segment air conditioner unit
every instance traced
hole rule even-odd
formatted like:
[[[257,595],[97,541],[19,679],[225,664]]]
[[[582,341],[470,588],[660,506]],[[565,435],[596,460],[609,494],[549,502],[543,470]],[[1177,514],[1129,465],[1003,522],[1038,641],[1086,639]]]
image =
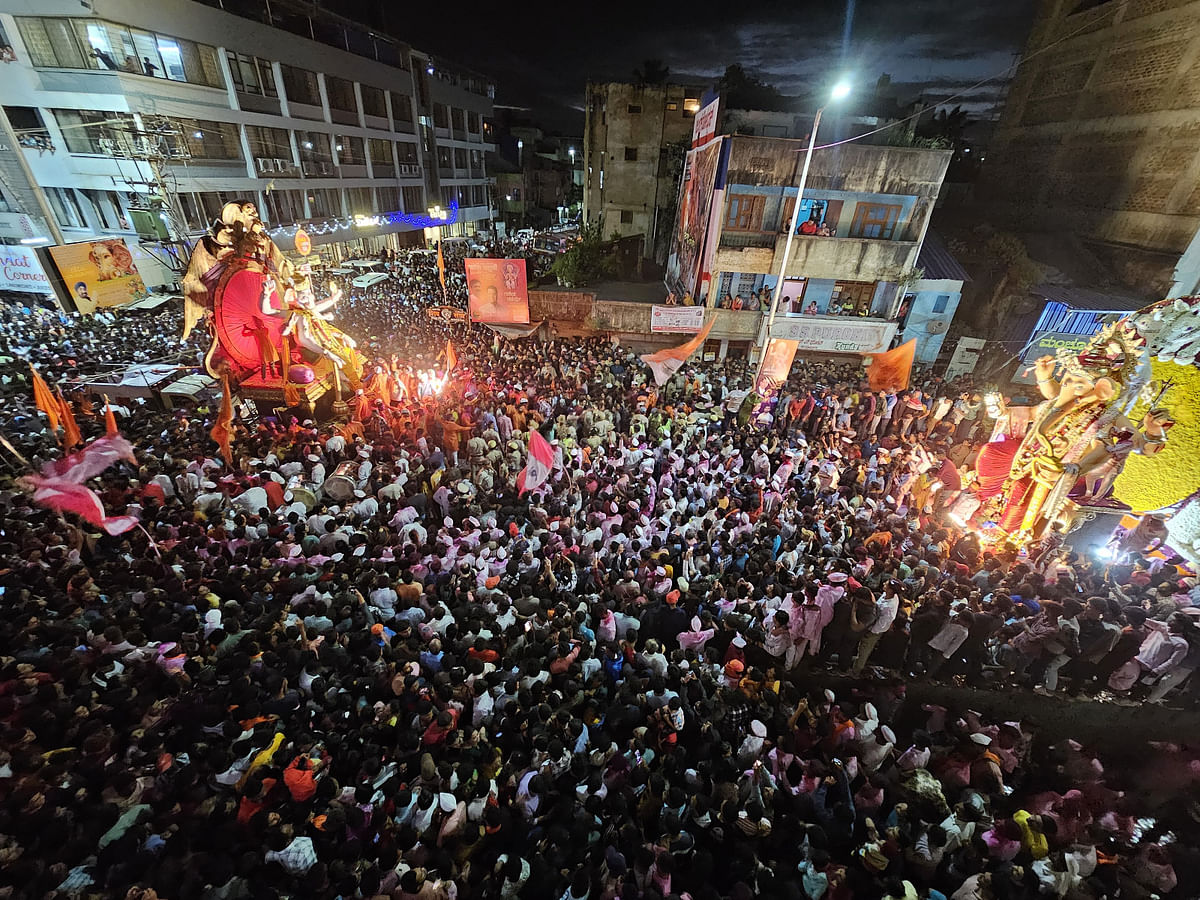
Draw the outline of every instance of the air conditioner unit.
[[[940,319],[931,319],[926,324],[926,329],[929,334],[940,334],[946,331],[948,326],[948,323]]]
[[[261,173],[275,171],[274,160],[269,158],[255,158],[256,169]]]
[[[290,160],[275,158],[273,161],[275,170],[278,172],[284,172],[288,171],[292,168],[292,164]]]

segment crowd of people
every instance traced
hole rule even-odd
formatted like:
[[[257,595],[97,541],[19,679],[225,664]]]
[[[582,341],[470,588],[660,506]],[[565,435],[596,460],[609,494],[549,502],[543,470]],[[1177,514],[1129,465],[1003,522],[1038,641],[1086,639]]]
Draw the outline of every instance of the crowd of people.
[[[0,721],[0,895],[10,897],[267,898],[837,900],[1197,897],[1200,768],[1186,748],[1158,746],[1174,782],[1153,789],[1075,740],[1045,737],[1037,724],[908,700],[907,686],[934,680],[952,686],[1190,704],[1200,645],[1190,612],[1197,592],[1169,561],[1134,555],[1108,565],[1054,545],[1029,555],[981,541],[946,517],[958,471],[991,433],[987,410],[970,386],[929,377],[903,395],[866,391],[858,367],[799,361],[771,416],[757,415],[744,361],[691,362],[660,389],[634,354],[603,339],[501,341],[484,328],[434,322],[423,310],[443,296],[427,255],[410,257],[387,286],[346,296],[336,319],[369,356],[435,369],[449,338],[459,363],[440,394],[398,393],[352,426],[265,415],[238,423],[231,466],[208,435],[217,409],[207,402],[172,412],[133,407],[120,424],[139,461],[112,466],[96,482],[106,510],[136,516],[142,526],[115,537],[40,508],[13,483],[24,467],[14,456],[0,482]],[[10,308],[0,324],[0,371],[9,439],[32,467],[57,455],[55,437],[32,407],[27,359],[57,384],[169,342],[178,313],[80,320]],[[529,493],[516,489],[533,429],[560,451],[548,481]],[[98,399],[82,397],[77,412],[87,434],[103,431]]]

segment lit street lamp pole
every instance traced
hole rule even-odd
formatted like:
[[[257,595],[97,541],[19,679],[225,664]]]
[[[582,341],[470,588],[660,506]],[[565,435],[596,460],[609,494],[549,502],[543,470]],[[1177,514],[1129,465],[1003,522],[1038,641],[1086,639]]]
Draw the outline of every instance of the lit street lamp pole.
[[[802,201],[811,164],[818,129],[825,106],[821,106],[816,112],[804,161],[790,224],[773,294],[770,310],[761,342],[759,366],[760,371],[765,358],[767,345],[776,316],[783,289],[785,275],[790,258],[794,236],[797,230]],[[850,94],[850,85],[845,82],[838,82],[831,91],[830,102],[838,102]]]

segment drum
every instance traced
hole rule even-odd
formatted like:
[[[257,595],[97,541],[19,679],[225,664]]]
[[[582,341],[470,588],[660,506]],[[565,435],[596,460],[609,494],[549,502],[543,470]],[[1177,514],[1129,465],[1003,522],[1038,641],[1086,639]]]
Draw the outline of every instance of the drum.
[[[344,503],[353,499],[354,492],[357,488],[357,475],[359,463],[353,460],[349,460],[340,464],[335,468],[334,473],[327,478],[322,487],[323,494],[328,498],[338,503]]]

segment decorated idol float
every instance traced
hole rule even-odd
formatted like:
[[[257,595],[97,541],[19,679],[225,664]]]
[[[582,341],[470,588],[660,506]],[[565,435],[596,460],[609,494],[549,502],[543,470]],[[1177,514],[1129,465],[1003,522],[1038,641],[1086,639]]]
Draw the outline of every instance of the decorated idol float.
[[[326,297],[317,298],[307,265],[293,266],[269,237],[252,201],[235,201],[224,205],[220,218],[194,247],[183,283],[185,306],[184,338],[203,321],[213,338],[205,357],[205,367],[213,377],[224,378],[245,397],[277,405],[312,404],[331,389],[339,402],[343,391],[358,389],[364,365],[354,340],[334,326],[327,317],[342,295],[334,284]]]
[[[1081,352],[1063,351],[1035,363],[1037,386],[1044,401],[1035,407],[1005,408],[994,398],[997,429],[976,462],[968,508],[957,511],[986,537],[1028,547],[1064,536],[1101,512],[1127,512],[1113,547],[1120,552],[1138,552],[1166,544],[1196,565],[1200,554],[1200,297],[1161,301],[1102,328]]]

